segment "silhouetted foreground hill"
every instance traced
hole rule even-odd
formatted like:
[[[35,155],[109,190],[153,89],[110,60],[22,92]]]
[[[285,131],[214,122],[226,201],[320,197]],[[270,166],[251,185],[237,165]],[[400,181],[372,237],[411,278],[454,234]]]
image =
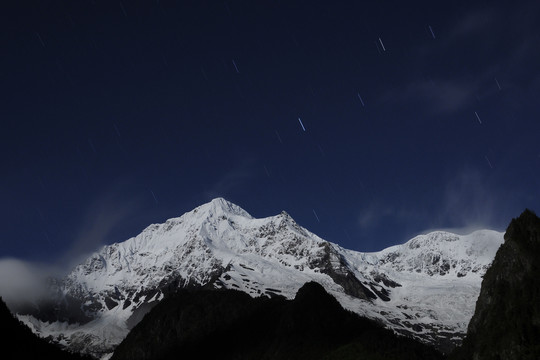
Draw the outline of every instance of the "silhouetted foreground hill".
[[[90,358],[84,357],[74,354],[69,353],[60,349],[56,346],[36,336],[29,328],[14,317],[0,297],[0,341],[1,347],[0,354],[0,358],[5,360],[18,359],[44,359],[67,360],[90,360]]]
[[[493,359],[499,359],[510,360],[514,359],[527,360],[540,359],[540,220],[531,210],[526,210],[516,219],[512,220],[505,234],[505,243],[500,247],[492,264],[486,273],[483,280],[480,294],[477,301],[475,313],[469,324],[467,336],[462,347],[453,354],[452,359],[472,359],[476,360]]]
[[[343,309],[336,299],[327,293],[321,285],[312,282],[304,285],[298,292],[294,300],[286,300],[282,298],[253,298],[242,292],[232,290],[216,291],[203,290],[190,292],[184,291],[165,299],[152,309],[117,348],[112,360],[159,359],[311,359],[443,359],[442,355],[429,347],[407,338],[397,336],[373,322]]]

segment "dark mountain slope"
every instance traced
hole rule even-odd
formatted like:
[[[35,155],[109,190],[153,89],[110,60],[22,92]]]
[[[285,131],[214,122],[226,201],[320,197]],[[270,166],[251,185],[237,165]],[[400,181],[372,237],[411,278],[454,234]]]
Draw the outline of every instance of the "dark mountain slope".
[[[459,359],[473,359],[477,360],[488,359],[540,359],[540,220],[531,210],[526,210],[516,219],[512,220],[505,234],[505,242],[498,251],[492,265],[485,274],[476,307],[475,313],[469,325],[467,336],[462,346],[452,358]]]
[[[442,355],[430,348],[407,338],[397,336],[373,322],[343,309],[340,304],[317,283],[307,283],[298,292],[294,300],[286,300],[282,298],[252,298],[244,293],[230,290],[181,292],[174,296],[165,299],[149,312],[118,347],[113,356],[112,360],[133,359],[208,359],[212,358],[229,359],[346,359],[360,356],[364,359],[441,359]]]
[[[6,360],[17,359],[44,359],[67,360],[88,360],[91,358],[82,357],[78,355],[69,353],[64,351],[33,334],[29,328],[14,317],[0,297],[0,349],[1,358]]]

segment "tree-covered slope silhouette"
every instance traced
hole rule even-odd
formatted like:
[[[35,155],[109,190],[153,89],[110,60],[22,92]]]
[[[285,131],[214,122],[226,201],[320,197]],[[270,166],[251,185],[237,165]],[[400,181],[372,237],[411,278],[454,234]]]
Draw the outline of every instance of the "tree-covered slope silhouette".
[[[247,294],[233,290],[211,291],[184,291],[165,299],[150,311],[118,347],[113,355],[112,360],[133,359],[208,359],[212,358],[229,359],[345,359],[360,355],[364,359],[442,359],[442,355],[429,347],[407,338],[398,336],[371,320],[366,319],[343,309],[336,299],[325,291],[321,285],[312,282],[304,285],[292,301],[281,298],[252,298]]]
[[[84,357],[61,350],[60,348],[50,343],[46,340],[38,337],[25,325],[13,316],[4,301],[0,297],[0,334],[1,344],[0,357],[7,360],[16,359],[44,359],[67,360],[90,360],[90,358]]]

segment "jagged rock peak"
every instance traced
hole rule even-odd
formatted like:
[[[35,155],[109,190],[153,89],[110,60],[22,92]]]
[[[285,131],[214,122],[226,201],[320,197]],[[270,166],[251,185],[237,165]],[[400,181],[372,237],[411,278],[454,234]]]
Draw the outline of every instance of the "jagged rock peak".
[[[512,220],[505,234],[505,240],[519,243],[522,242],[524,246],[526,244],[540,246],[540,220],[534,212],[528,209],[526,209],[519,217]]]
[[[280,215],[285,218],[291,218],[291,217],[287,212],[283,210],[279,215]]]

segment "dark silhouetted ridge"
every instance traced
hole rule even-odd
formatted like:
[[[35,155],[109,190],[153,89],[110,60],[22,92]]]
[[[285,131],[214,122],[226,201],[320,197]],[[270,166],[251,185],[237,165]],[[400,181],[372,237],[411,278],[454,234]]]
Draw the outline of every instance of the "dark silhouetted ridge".
[[[434,360],[443,358],[441,354],[425,345],[404,337],[399,337],[375,323],[343,309],[334,297],[327,293],[322,286],[316,283],[307,283],[298,292],[294,300],[289,300],[279,297],[270,299],[266,297],[252,298],[247,294],[232,290],[213,290],[183,291],[165,299],[153,308],[117,348],[112,360],[163,359],[311,359],[427,359]]]
[[[44,359],[67,360],[89,360],[90,358],[83,357],[78,355],[69,353],[48,342],[44,339],[38,337],[25,325],[14,317],[2,299],[0,297],[0,334],[1,344],[0,357],[7,360],[16,359]]]
[[[477,360],[490,359],[527,360],[540,359],[540,219],[531,210],[525,210],[518,218],[512,220],[505,234],[505,242],[499,249],[491,266],[485,274],[474,314],[469,325],[467,336],[462,346],[452,357],[456,359],[473,359]]]

